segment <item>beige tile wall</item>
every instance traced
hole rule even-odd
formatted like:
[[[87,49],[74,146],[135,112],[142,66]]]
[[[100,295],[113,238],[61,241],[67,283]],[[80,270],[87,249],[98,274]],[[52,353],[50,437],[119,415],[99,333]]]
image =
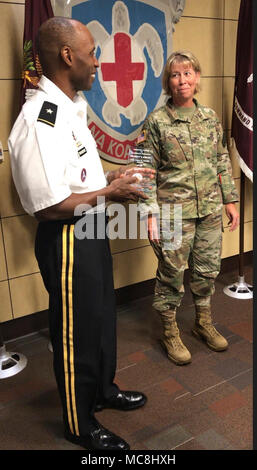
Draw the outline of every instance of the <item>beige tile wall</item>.
[[[7,277],[6,260],[4,246],[3,241],[2,228],[2,224],[0,224],[0,281],[6,280],[8,276]]]
[[[34,239],[36,227],[36,221],[24,213],[11,178],[9,157],[7,149],[7,139],[18,112],[20,88],[20,73],[22,62],[22,47],[25,0],[6,0],[0,3],[0,38],[2,49],[0,60],[0,139],[3,143],[5,160],[0,165],[0,286],[0,322],[6,321],[46,309],[48,305],[48,298],[34,256]],[[202,65],[202,90],[198,97],[201,102],[215,109],[221,119],[230,145],[231,113],[234,86],[235,50],[238,15],[240,0],[186,0],[186,6],[182,17],[176,26],[173,41],[173,49],[186,48],[192,50],[198,57]],[[155,277],[157,261],[147,240],[111,240],[113,259],[115,288],[121,287],[143,281]],[[245,238],[245,251],[252,250],[252,184],[246,179]],[[227,219],[224,212],[223,258],[238,254],[239,236],[238,231],[230,233],[227,224]],[[229,145],[233,172],[238,189],[240,189],[240,171],[233,147]],[[114,164],[103,161],[104,170],[116,168]]]
[[[20,86],[20,80],[16,79],[0,79],[0,105],[1,127],[1,141],[3,145],[4,150],[7,150],[7,142],[11,127],[15,120],[17,116],[19,108]],[[1,14],[1,7],[0,9],[0,16]],[[1,68],[0,70],[0,77],[1,75]]]
[[[113,255],[113,260],[114,282],[115,288],[118,288],[147,280],[155,277],[156,270],[157,266],[157,262],[154,254],[152,249],[150,245],[140,248],[129,251],[120,252]]]
[[[195,17],[202,18],[200,17],[211,18],[223,18],[224,6],[224,0],[190,0],[186,2],[183,14],[184,17]]]
[[[37,224],[35,220],[28,215],[21,216],[2,218],[3,232],[8,268],[8,273],[10,278],[26,275],[38,271],[37,261],[36,261],[33,250],[33,245],[35,237],[35,233]]]
[[[22,66],[22,45],[24,17],[24,8],[23,1],[20,5],[9,2],[7,3],[0,3],[0,16],[1,20],[0,37],[0,42],[2,46],[0,61],[1,79],[16,79],[20,78],[20,73]],[[8,47],[3,47],[8,43]],[[12,54],[9,53],[11,49]]]
[[[7,321],[13,318],[12,310],[10,293],[9,288],[9,282],[7,281],[1,281],[0,284],[0,291],[1,311],[1,316],[0,318],[1,322]]]
[[[20,202],[19,197],[16,191],[11,174],[10,162],[9,155],[8,151],[4,151],[4,161],[0,165],[0,185],[1,189],[0,206],[0,211],[1,217],[8,217],[16,215],[20,215],[25,213],[23,208]]]
[[[15,278],[10,280],[10,288],[13,310],[15,318],[30,314],[47,309],[48,307],[48,296],[47,292],[44,287],[42,279],[40,273],[31,274],[31,275]]]
[[[191,50],[198,58],[201,64],[203,76],[210,77],[216,76],[221,77],[223,74],[223,34],[224,28],[223,21],[221,20],[205,18],[187,17],[183,16],[180,21],[176,26],[175,32],[173,38],[173,44],[174,50],[178,50],[182,49]]]

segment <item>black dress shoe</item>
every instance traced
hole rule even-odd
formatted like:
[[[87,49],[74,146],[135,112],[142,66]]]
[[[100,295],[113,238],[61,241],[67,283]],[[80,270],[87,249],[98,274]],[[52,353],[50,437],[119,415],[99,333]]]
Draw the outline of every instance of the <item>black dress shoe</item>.
[[[134,391],[120,391],[117,396],[112,397],[108,399],[108,400],[101,404],[96,405],[95,412],[100,411],[105,408],[109,408],[114,409],[126,411],[137,409],[145,404],[148,398],[142,393]]]
[[[76,436],[69,432],[70,431],[65,430],[65,438],[69,441],[73,443],[81,446],[88,450],[129,450],[130,448],[129,444],[121,438],[105,428],[98,423],[95,429],[87,435],[83,436]]]

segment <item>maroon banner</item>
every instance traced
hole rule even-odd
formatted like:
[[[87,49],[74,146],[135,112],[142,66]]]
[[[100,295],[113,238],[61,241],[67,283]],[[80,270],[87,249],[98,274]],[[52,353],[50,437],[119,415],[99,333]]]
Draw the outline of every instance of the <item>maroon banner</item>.
[[[234,140],[241,169],[250,180],[253,181],[253,0],[241,0],[239,15],[237,36],[236,59],[236,70],[232,125],[232,130],[231,134]]]
[[[23,49],[23,66],[22,77],[23,81],[22,84],[20,105],[22,106],[25,100],[25,93],[27,89],[37,89],[37,84],[42,74],[42,70],[36,48],[36,35],[41,24],[49,18],[54,16],[50,0],[25,0],[25,21],[24,26]]]

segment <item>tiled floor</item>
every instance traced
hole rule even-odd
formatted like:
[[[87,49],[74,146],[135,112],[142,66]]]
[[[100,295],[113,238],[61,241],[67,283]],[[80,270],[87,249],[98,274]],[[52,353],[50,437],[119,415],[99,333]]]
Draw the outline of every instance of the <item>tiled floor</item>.
[[[136,389],[145,392],[149,399],[144,408],[128,413],[111,410],[104,410],[96,416],[101,423],[128,441],[133,450],[249,450],[253,448],[252,437],[252,300],[239,300],[226,296],[223,292],[223,287],[237,280],[237,271],[220,275],[216,284],[216,292],[213,303],[213,307],[216,327],[228,338],[230,346],[226,352],[218,353],[213,352],[191,335],[191,329],[194,319],[194,311],[188,287],[178,315],[178,321],[184,342],[192,353],[192,363],[185,366],[176,366],[166,358],[158,343],[161,327],[158,316],[151,307],[152,295],[118,307],[118,364],[116,380],[121,389]],[[46,330],[5,344],[7,349],[25,354],[28,360],[27,367],[17,375],[0,381],[0,449],[16,450],[21,449],[34,450],[78,450],[78,447],[64,440],[62,428],[61,408],[52,369],[52,354],[48,349],[48,332]],[[252,271],[250,266],[245,266],[245,277],[247,282],[251,283]]]

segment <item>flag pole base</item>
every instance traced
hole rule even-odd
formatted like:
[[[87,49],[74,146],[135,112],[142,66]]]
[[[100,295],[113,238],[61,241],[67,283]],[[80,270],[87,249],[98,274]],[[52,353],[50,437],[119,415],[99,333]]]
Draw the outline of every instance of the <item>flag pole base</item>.
[[[238,278],[238,282],[235,283],[228,286],[223,289],[223,291],[226,295],[239,299],[249,299],[253,298],[253,287],[245,282],[244,277],[245,276],[239,276]]]
[[[0,347],[0,379],[3,379],[17,374],[23,370],[26,367],[27,363],[27,359],[23,354],[14,352],[7,352],[5,347],[4,345]]]

